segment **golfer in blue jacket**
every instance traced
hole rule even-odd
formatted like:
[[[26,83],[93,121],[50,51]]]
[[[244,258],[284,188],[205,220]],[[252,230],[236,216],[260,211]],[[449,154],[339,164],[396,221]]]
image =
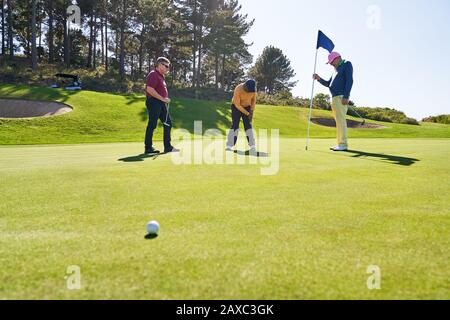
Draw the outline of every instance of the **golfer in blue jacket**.
[[[350,95],[353,84],[353,67],[351,62],[343,60],[340,54],[336,52],[332,52],[328,58],[328,63],[332,65],[336,70],[337,74],[334,80],[325,81],[318,75],[314,73],[314,79],[330,89],[332,96],[332,106],[333,115],[336,121],[337,129],[338,146],[331,148],[334,151],[348,151],[348,139],[346,115],[347,115]]]

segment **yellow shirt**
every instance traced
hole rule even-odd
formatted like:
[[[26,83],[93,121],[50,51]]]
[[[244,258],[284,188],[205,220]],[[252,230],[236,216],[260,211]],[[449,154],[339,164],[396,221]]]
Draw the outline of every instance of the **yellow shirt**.
[[[248,112],[243,108],[249,107],[253,110],[255,110],[256,106],[256,96],[257,96],[256,92],[254,93],[250,93],[245,91],[244,88],[244,84],[241,84],[236,87],[232,101],[232,102],[236,107],[238,110],[245,114]]]

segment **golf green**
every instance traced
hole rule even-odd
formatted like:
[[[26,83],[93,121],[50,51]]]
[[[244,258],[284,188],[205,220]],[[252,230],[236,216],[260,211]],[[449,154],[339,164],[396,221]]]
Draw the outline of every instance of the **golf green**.
[[[327,150],[335,140],[312,140],[310,152],[304,151],[304,139],[283,139],[280,144],[279,172],[271,176],[260,175],[262,164],[230,165],[175,165],[170,155],[153,158],[141,158],[142,143],[124,143],[48,146],[0,146],[0,258],[0,299],[102,299],[107,298],[130,299],[408,299],[449,299],[450,271],[449,163],[450,147],[448,139],[355,139],[350,142],[354,153],[333,153]],[[81,290],[68,290],[67,267],[77,265],[81,273]],[[381,290],[368,290],[369,266],[377,266],[381,273]],[[157,219],[161,226],[159,238],[145,240],[146,222]]]

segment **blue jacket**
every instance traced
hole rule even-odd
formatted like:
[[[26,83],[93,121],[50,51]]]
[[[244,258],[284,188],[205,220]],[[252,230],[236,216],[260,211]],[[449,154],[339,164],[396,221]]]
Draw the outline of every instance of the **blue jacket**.
[[[326,87],[329,87],[333,97],[342,95],[345,99],[349,99],[351,91],[353,84],[353,67],[351,62],[347,61],[337,68],[337,74],[334,80],[332,82],[332,77],[328,82],[322,79],[318,81]]]

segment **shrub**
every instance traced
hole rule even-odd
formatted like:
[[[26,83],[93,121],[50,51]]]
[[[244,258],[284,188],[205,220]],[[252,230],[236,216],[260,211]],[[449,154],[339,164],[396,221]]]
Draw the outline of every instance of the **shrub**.
[[[263,92],[258,92],[258,104],[268,105],[281,106],[308,107],[309,109],[309,99],[294,98],[290,92],[281,92],[277,94],[273,95],[268,94]]]
[[[438,115],[440,116],[429,117],[422,120],[424,122],[436,123],[445,124],[450,124],[450,115]]]
[[[403,119],[401,123],[411,125],[418,125],[416,126],[420,125],[418,121],[416,119],[412,118],[411,118],[407,117],[409,118]]]
[[[396,110],[392,108],[379,108],[357,107],[353,108],[363,117],[370,120],[380,121],[381,122],[398,123],[412,125],[420,125],[416,119],[410,118],[406,116],[403,112]],[[357,115],[351,108],[349,111],[349,115],[357,117]]]

